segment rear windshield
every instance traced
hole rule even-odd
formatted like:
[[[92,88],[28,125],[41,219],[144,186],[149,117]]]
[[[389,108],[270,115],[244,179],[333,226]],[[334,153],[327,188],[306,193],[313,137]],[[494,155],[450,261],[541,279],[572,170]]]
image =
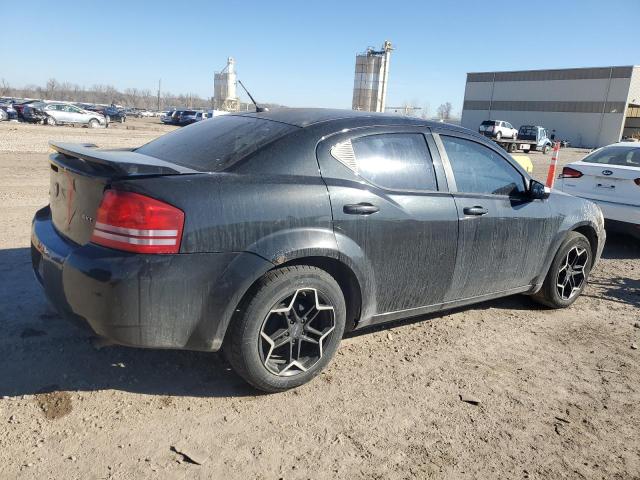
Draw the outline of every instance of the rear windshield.
[[[609,146],[596,151],[584,158],[582,162],[594,163],[621,166],[640,167],[640,147]]]
[[[246,116],[224,115],[207,122],[197,122],[192,125],[162,136],[139,148],[137,152],[200,171],[208,172],[225,170],[239,160],[297,128],[288,124]]]
[[[498,122],[494,121],[488,120],[487,121],[483,121],[481,125],[487,126],[490,125],[494,125]]]

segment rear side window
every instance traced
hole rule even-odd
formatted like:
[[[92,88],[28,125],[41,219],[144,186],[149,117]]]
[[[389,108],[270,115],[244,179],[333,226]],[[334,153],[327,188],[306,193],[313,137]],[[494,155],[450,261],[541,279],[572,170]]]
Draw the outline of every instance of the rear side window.
[[[391,134],[380,134],[358,137],[334,146],[331,151],[332,155],[353,170],[357,174],[375,185],[392,190],[437,190],[437,186],[431,158],[424,135],[415,133],[393,133]]]
[[[207,122],[197,122],[192,125],[162,136],[137,149],[137,152],[200,171],[208,172],[225,170],[239,160],[256,151],[267,144],[299,128],[283,123],[247,116],[224,115]]]
[[[594,163],[610,165],[636,167],[640,167],[640,147],[627,147],[618,146],[614,147],[606,147],[600,150],[594,152],[583,159],[582,162]]]
[[[458,191],[465,193],[474,193],[504,195],[516,195],[525,192],[524,180],[520,173],[506,160],[489,148],[479,143],[461,138],[441,135],[441,139],[443,143],[453,171]]]

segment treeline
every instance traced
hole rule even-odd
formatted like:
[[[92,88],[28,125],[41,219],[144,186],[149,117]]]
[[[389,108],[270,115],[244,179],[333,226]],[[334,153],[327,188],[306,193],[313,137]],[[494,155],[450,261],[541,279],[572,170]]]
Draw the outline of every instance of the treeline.
[[[123,91],[118,90],[112,85],[94,85],[90,88],[85,88],[69,82],[60,82],[53,78],[48,80],[45,86],[28,85],[21,88],[13,87],[4,79],[0,80],[0,96],[9,97],[30,98],[100,104],[109,104],[113,103],[129,107],[153,110],[158,109],[158,93],[147,89],[128,88]],[[177,95],[167,92],[160,92],[160,109],[171,107],[182,107],[198,109],[212,108],[212,98],[205,99],[196,94],[183,94]]]

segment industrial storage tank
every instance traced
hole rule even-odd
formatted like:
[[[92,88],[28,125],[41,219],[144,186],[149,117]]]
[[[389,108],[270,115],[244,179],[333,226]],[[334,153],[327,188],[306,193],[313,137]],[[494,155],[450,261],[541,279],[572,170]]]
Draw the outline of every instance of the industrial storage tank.
[[[235,70],[235,61],[232,57],[228,57],[226,67],[221,71],[214,74],[214,103],[216,109],[231,111],[237,111],[239,108],[239,102],[236,89],[237,83],[237,78]]]
[[[388,74],[390,55],[392,48],[391,42],[385,40],[382,50],[376,51],[371,47],[365,52],[356,56],[352,110],[359,110],[377,112],[383,112],[385,107],[386,96],[388,80]]]

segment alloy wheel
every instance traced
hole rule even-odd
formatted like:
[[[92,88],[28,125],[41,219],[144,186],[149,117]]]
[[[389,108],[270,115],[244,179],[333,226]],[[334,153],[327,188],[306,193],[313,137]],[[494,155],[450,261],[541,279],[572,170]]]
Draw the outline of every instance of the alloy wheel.
[[[560,297],[564,300],[569,300],[581,290],[586,278],[586,274],[585,269],[589,259],[589,255],[586,248],[574,246],[567,253],[561,266],[558,271],[556,282],[557,291]]]
[[[328,303],[326,298],[314,288],[301,288],[283,298],[275,304],[264,319],[260,332],[259,351],[262,362],[266,369],[277,376],[292,376],[306,372],[316,364],[323,356],[326,343],[330,341],[335,327],[335,314],[334,307]]]

